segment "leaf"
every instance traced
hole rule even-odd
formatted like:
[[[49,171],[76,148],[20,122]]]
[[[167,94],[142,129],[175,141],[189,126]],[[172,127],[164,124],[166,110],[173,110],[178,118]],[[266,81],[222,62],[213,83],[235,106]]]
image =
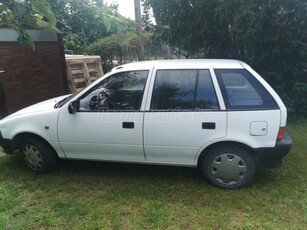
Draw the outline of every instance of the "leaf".
[[[8,24],[8,26],[15,30],[18,34],[17,40],[19,43],[19,44],[23,45],[28,44],[32,49],[34,53],[35,51],[35,45],[33,41],[30,37],[26,30],[23,28],[19,26],[12,24]]]
[[[49,22],[53,25],[55,26],[56,24],[56,18],[54,14],[49,8],[46,4],[45,1],[46,0],[35,0],[37,1],[33,1],[32,4],[37,10],[39,14],[41,14],[46,17]]]
[[[24,3],[14,2],[16,10],[18,20],[21,22],[25,15],[30,14],[32,10],[32,8],[31,4],[27,3]]]
[[[34,14],[35,18],[36,16],[37,18],[42,20],[44,17],[42,15],[38,14]]]
[[[103,21],[103,23],[105,27],[107,32],[109,32],[111,25],[109,18],[106,16],[104,16]]]
[[[41,29],[53,31],[57,33],[61,33],[56,26],[48,22],[38,19],[36,21],[36,25]]]
[[[44,21],[39,19],[32,15],[28,15],[24,18],[23,23],[25,24],[32,27],[37,29],[48,30],[53,31],[57,33],[61,33],[62,32],[58,30],[55,25],[54,25],[49,22]]]
[[[30,45],[31,49],[32,47],[33,52],[35,52],[35,45],[33,41],[26,32],[25,33],[21,33],[19,34],[17,39],[19,43],[19,44],[24,45],[26,44]]]
[[[11,24],[8,25],[8,26],[15,30],[19,35],[20,33],[20,29],[17,25]]]
[[[4,5],[0,5],[0,10],[3,11],[7,11],[7,7]]]
[[[3,14],[2,16],[1,14],[0,21],[0,26],[2,26],[10,23],[11,19],[11,15],[9,14]]]

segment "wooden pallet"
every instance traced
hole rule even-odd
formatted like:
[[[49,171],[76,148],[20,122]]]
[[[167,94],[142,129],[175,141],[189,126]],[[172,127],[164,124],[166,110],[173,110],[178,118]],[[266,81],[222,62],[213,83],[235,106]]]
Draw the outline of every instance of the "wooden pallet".
[[[69,88],[71,93],[75,93],[80,91],[89,85],[94,81],[102,76],[103,76],[103,72],[102,67],[101,60],[100,56],[93,56],[73,55],[66,55],[67,73],[69,85]]]

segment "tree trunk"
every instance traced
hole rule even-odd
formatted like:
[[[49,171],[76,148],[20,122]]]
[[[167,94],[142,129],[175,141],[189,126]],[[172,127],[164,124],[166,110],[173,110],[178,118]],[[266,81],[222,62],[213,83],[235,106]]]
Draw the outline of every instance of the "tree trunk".
[[[141,7],[140,0],[134,0],[135,12],[135,19],[138,25],[137,26],[136,31],[138,35],[141,35],[142,33],[142,22],[141,11]],[[139,48],[138,57],[139,61],[145,60],[144,59],[144,45],[142,39],[139,44]]]
[[[168,44],[164,43],[162,45],[163,51],[164,59],[172,59],[171,49],[170,48]]]

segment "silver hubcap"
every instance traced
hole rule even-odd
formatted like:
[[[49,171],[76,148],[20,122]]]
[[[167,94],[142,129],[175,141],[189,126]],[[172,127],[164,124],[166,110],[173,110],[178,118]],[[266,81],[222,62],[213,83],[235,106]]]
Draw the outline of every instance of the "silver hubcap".
[[[42,156],[40,152],[34,145],[28,144],[24,146],[23,151],[23,156],[25,160],[25,161],[30,168],[36,171],[39,171],[43,166],[43,161]]]
[[[247,168],[245,161],[240,157],[237,155],[229,153],[225,153],[220,155],[215,158],[211,164],[211,173],[214,178],[219,182],[223,184],[229,185],[233,185],[238,183],[243,180],[246,174]]]

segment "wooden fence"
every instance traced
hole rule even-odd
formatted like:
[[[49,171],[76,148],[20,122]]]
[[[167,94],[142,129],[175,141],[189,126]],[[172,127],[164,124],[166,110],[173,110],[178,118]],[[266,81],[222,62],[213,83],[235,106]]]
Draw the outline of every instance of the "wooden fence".
[[[4,71],[0,75],[0,116],[4,117],[30,105],[34,104],[38,102],[62,95],[69,94],[65,66],[65,60],[62,40],[60,35],[54,34],[54,41],[35,41],[35,52],[27,45],[20,45],[17,41],[17,34],[11,38],[4,39],[2,35],[6,35],[10,32],[10,28],[4,31],[0,27],[0,71]],[[45,31],[32,30],[37,33],[41,32],[43,36]]]

